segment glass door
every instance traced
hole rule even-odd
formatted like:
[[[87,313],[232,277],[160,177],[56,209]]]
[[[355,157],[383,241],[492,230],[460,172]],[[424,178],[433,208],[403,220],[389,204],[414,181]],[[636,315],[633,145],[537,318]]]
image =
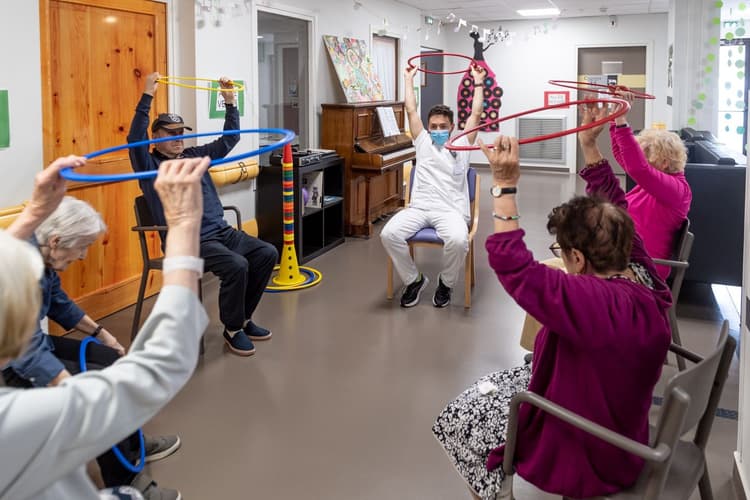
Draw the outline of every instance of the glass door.
[[[296,143],[302,148],[310,147],[309,112],[310,97],[308,56],[309,52],[309,21],[259,10],[257,36],[258,49],[259,101],[259,128],[282,128],[293,130],[298,136]],[[260,137],[260,145],[272,143],[279,137]]]

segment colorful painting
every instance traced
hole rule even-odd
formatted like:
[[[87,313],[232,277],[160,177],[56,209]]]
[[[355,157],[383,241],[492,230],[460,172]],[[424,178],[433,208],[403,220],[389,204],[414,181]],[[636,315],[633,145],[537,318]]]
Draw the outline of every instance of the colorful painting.
[[[324,35],[323,38],[348,103],[385,100],[380,80],[374,72],[365,40],[328,35]]]

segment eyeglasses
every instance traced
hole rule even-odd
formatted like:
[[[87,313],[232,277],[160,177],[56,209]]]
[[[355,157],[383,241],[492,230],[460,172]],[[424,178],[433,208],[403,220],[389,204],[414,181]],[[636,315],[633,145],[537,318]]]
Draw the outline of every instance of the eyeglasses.
[[[560,244],[557,242],[553,242],[549,247],[549,249],[555,257],[560,258],[561,258],[562,254],[562,250]]]

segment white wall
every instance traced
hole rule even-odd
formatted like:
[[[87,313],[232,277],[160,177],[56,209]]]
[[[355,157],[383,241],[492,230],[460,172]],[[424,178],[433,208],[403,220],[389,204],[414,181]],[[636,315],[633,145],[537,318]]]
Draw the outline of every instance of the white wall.
[[[9,94],[10,130],[10,148],[0,148],[0,208],[18,204],[27,199],[31,192],[34,175],[42,169],[43,155],[42,126],[39,11],[38,1],[19,2],[10,0],[0,0],[0,47],[4,47],[0,54],[0,89],[7,89]]]
[[[488,49],[484,54],[486,61],[496,74],[499,85],[504,89],[501,116],[544,106],[544,90],[565,90],[548,84],[548,80],[577,80],[577,48],[582,46],[643,45],[648,46],[647,91],[657,96],[656,100],[646,102],[646,124],[661,120],[671,126],[670,110],[666,104],[667,14],[618,16],[617,28],[610,27],[608,16],[583,18],[561,19],[556,23],[550,23],[547,34],[533,35],[534,26],[544,24],[539,21],[502,22],[502,29],[517,33],[510,45],[498,44]],[[463,29],[457,34],[449,30],[446,43],[452,50],[469,55],[473,53],[467,30]],[[566,167],[575,172],[575,136],[570,134],[567,138]],[[568,126],[574,126],[576,118],[575,109],[546,111],[537,116],[567,116]],[[445,77],[445,96],[456,96],[460,75]],[[501,124],[501,133],[515,135],[515,120]],[[459,69],[465,63],[456,58],[445,60],[448,68]],[[478,163],[486,163],[486,158],[479,152],[473,154],[472,161]],[[497,28],[498,23],[479,24],[479,30]]]

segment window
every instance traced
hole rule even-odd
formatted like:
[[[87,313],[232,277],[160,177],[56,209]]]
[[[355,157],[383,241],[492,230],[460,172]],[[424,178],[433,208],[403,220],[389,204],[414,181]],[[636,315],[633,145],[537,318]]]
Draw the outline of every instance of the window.
[[[373,34],[371,52],[374,72],[380,79],[382,86],[385,100],[396,100],[398,85],[399,70],[398,65],[398,38],[383,35]]]

